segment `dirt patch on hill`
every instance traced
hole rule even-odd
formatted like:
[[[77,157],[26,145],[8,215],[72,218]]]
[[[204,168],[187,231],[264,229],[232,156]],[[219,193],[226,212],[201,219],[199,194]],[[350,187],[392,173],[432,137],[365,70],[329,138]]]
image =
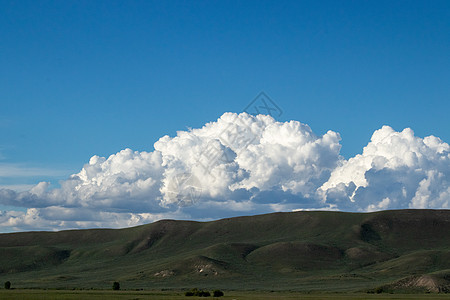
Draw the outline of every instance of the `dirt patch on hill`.
[[[446,278],[433,275],[427,275],[416,276],[412,276],[401,280],[387,287],[396,290],[423,289],[429,292],[438,293],[450,293],[450,280],[446,279]]]

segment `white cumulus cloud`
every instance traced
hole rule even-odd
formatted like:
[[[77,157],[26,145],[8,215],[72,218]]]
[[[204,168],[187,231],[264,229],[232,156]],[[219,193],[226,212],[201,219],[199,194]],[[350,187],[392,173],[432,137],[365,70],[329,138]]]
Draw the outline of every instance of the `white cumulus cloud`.
[[[93,156],[81,170],[60,183],[59,189],[43,181],[25,192],[0,188],[0,204],[24,208],[20,210],[0,213],[0,227],[4,230],[17,230],[131,226],[166,218],[208,220],[223,217],[281,211],[323,209],[330,210],[369,211],[393,208],[449,208],[450,188],[450,146],[436,137],[418,138],[410,128],[398,133],[388,126],[378,129],[361,154],[347,160],[340,156],[340,135],[330,130],[321,136],[315,134],[308,125],[296,121],[278,122],[270,116],[226,113],[216,121],[206,124],[201,128],[178,132],[175,137],[164,136],[157,141],[152,152],[140,152],[126,149],[107,157]]]
[[[363,211],[396,208],[449,208],[450,168],[450,146],[436,137],[430,136],[424,138],[416,137],[411,129],[407,128],[398,133],[389,126],[384,126],[380,129],[375,131],[368,145],[364,148],[363,153],[343,162],[332,173],[328,181],[319,189],[326,202],[331,203],[342,209],[354,209]]]

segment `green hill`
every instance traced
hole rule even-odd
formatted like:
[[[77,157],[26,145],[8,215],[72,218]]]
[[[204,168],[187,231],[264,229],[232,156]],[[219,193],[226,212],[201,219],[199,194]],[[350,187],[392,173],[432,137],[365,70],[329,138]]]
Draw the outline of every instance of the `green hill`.
[[[165,220],[142,226],[116,230],[108,229],[75,230],[55,232],[31,232],[0,234],[0,282],[11,281],[14,287],[65,288],[110,288],[112,281],[119,281],[123,289],[188,288],[195,287],[246,290],[255,289],[266,290],[337,291],[372,290],[376,292],[401,290],[443,292],[450,290],[450,210],[398,210],[372,213],[315,212],[276,213],[264,215],[232,218],[209,222],[200,222]]]

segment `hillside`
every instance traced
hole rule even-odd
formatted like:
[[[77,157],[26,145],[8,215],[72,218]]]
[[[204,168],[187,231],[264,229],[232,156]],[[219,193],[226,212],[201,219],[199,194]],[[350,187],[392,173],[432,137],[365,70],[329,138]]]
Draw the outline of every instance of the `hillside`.
[[[386,291],[399,290],[445,292],[450,290],[450,210],[399,210],[371,213],[313,212],[276,213],[264,215],[232,218],[209,222],[200,222],[165,220],[142,226],[117,230],[109,229],[76,230],[56,232],[31,232],[0,234],[0,282],[11,281],[15,287],[91,288],[109,288],[112,281],[120,281],[122,288],[158,288],[215,287],[225,289],[299,290],[304,291],[316,290],[343,291],[382,289]]]

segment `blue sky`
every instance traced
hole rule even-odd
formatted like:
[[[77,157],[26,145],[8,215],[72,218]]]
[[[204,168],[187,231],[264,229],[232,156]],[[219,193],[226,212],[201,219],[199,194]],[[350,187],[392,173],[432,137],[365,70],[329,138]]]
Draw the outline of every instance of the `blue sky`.
[[[41,181],[56,181],[79,171],[92,155],[108,156],[126,148],[141,151],[152,151],[154,143],[164,135],[175,136],[177,131],[203,127],[205,123],[216,120],[225,112],[241,112],[260,91],[265,91],[284,111],[279,121],[296,120],[309,125],[319,136],[330,130],[341,133],[342,154],[346,159],[362,152],[374,131],[387,124],[398,131],[410,126],[420,138],[433,134],[446,142],[450,141],[448,116],[450,108],[450,2],[446,1],[10,1],[0,0],[0,165],[5,171],[0,176],[0,186],[33,185]]]

